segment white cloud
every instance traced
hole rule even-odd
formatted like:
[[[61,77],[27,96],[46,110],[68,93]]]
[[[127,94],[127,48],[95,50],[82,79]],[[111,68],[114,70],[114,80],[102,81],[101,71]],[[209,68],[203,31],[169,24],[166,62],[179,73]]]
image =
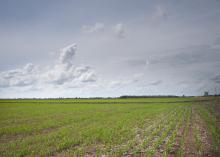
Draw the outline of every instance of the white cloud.
[[[73,58],[76,52],[77,47],[76,44],[72,44],[62,49],[61,50],[59,58],[59,63],[62,64],[71,64]]]
[[[39,88],[36,86],[41,86],[54,85],[52,86],[62,85],[73,87],[73,85],[87,83],[91,82],[95,82],[97,78],[95,72],[91,67],[83,65],[76,67],[74,66],[72,62],[73,58],[76,53],[76,44],[72,44],[60,50],[60,54],[58,58],[58,62],[55,64],[51,66],[42,67],[34,65],[30,63],[26,64],[23,68],[19,69],[5,71],[0,73],[0,87],[4,88],[9,87],[15,87],[22,86],[20,87],[29,86],[35,86],[32,88]]]
[[[27,86],[35,83],[37,80],[39,76],[39,70],[38,66],[36,66],[30,63],[27,63],[23,68],[19,69],[5,71],[0,73],[0,87],[18,86]]]
[[[113,35],[117,36],[119,38],[124,38],[126,36],[125,25],[121,22],[119,23],[110,25],[106,25],[103,23],[95,23],[94,25],[86,26],[88,25],[83,25],[82,28],[82,32],[86,34],[97,34],[101,32],[103,32],[100,34],[106,38],[110,38]]]
[[[35,66],[31,63],[29,63],[25,65],[23,69],[25,70],[23,71],[26,71],[28,73],[32,72],[35,68]]]
[[[8,92],[11,91],[19,91],[19,93],[25,92],[27,96],[28,91],[35,92],[35,91],[44,93],[48,93],[45,96],[51,95],[55,96],[66,93],[70,94],[72,89],[76,88],[75,93],[87,92],[91,92],[94,90],[99,91],[108,90],[110,91],[119,89],[123,89],[139,81],[143,76],[143,74],[136,74],[129,78],[126,77],[116,78],[109,80],[105,78],[98,78],[95,70],[87,65],[83,65],[75,66],[73,60],[76,54],[77,48],[77,44],[72,44],[60,50],[59,55],[56,60],[55,64],[45,66],[35,65],[31,63],[26,64],[25,66],[19,69],[4,71],[0,73],[0,89]],[[14,94],[19,96],[23,94]],[[54,92],[58,90],[60,92]]]
[[[98,32],[103,31],[105,26],[104,25],[103,23],[98,22],[94,24],[95,25],[87,26],[86,25],[82,26],[82,28],[83,32],[88,33],[94,33]]]
[[[53,67],[48,71],[43,76],[48,83],[56,84],[57,85],[61,85],[65,84],[66,86],[70,85],[71,86],[77,82],[77,83],[82,82],[95,82],[96,80],[96,76],[95,72],[91,67],[83,65],[76,67],[74,66],[72,62],[73,58],[76,53],[77,48],[76,44],[73,44],[66,47],[61,50],[59,58],[59,62]]]
[[[95,82],[97,78],[96,77],[95,71],[90,68],[92,67],[86,66],[80,66],[82,67],[77,67],[74,72],[78,79],[83,82]]]
[[[124,24],[123,23],[119,23],[114,26],[114,31],[117,36],[117,37],[122,38],[126,37],[125,36],[125,31]]]

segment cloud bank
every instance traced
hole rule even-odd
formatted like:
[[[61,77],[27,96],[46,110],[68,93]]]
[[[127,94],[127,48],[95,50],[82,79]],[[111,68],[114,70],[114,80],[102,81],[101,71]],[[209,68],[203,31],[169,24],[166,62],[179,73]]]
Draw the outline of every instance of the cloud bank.
[[[77,46],[75,43],[60,49],[58,57],[56,59],[54,64],[45,66],[39,65],[35,65],[31,63],[27,63],[26,65],[21,68],[12,70],[7,70],[0,73],[0,91],[8,91],[19,92],[13,95],[19,95],[19,93],[32,92],[36,91],[44,93],[45,92],[51,92],[50,95],[63,95],[68,96],[71,92],[75,92],[77,89],[81,96],[83,96],[84,92],[88,93],[92,90],[100,91],[97,93],[101,94],[101,92],[115,90],[129,86],[137,82],[143,78],[143,74],[135,74],[128,79],[127,77],[116,77],[112,80],[104,78],[99,78],[96,71],[92,67],[88,65],[82,65],[74,66],[74,59],[77,54]]]
[[[55,64],[51,66],[49,65],[45,67],[38,65],[34,65],[31,63],[26,64],[23,68],[5,71],[0,73],[0,87],[3,88],[21,86],[25,86],[52,85],[56,86],[57,85],[64,85],[69,88],[74,87],[81,85],[81,86],[89,82],[95,82],[97,78],[95,72],[91,67],[83,65],[75,67],[73,64],[73,60],[76,53],[77,48],[76,44],[72,44],[60,50],[59,56],[57,61]]]

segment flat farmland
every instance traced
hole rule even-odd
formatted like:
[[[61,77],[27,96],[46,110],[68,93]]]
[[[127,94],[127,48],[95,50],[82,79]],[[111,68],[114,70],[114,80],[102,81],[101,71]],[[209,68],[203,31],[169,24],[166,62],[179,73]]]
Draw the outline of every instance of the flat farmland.
[[[219,156],[220,148],[220,97],[204,97],[194,98],[140,98],[108,99],[50,99],[40,100],[36,99],[16,100],[0,100],[0,156],[61,156],[85,156],[90,157],[97,156],[104,157],[155,156]]]

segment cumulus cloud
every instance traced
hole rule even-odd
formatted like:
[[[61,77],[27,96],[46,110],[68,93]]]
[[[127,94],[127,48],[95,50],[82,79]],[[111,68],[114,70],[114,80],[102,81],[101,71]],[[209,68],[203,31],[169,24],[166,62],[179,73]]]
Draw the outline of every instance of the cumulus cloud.
[[[39,71],[38,67],[30,63],[27,63],[23,68],[12,70],[5,71],[0,73],[0,87],[17,86],[27,86],[33,84],[37,81],[39,73]]]
[[[95,71],[90,68],[92,67],[86,66],[80,66],[82,67],[77,67],[74,72],[78,79],[83,82],[95,82],[97,79]]]
[[[76,53],[77,48],[76,44],[72,44],[62,49],[61,50],[59,58],[59,62],[53,67],[48,71],[43,76],[48,83],[57,84],[57,85],[61,85],[65,84],[66,86],[69,85],[71,86],[77,82],[77,83],[82,82],[95,82],[96,80],[96,74],[94,70],[91,67],[83,65],[76,67],[74,66],[72,62],[73,58]]]
[[[124,24],[123,23],[119,23],[114,26],[114,31],[117,36],[117,37],[122,38],[126,37],[125,36],[125,31]]]
[[[63,85],[66,87],[78,87],[84,83],[95,82],[97,79],[96,73],[95,72],[91,67],[82,65],[77,67],[72,66],[68,68],[60,66],[56,66],[55,68],[50,71],[47,72],[44,77],[47,82],[54,85]]]
[[[23,69],[24,69],[25,72],[29,73],[34,71],[36,67],[31,63],[29,63],[25,65]]]
[[[38,90],[44,91],[53,90],[69,90],[72,88],[78,88],[81,90],[86,90],[90,88],[106,88],[109,90],[113,90],[121,88],[124,88],[137,82],[143,77],[143,74],[135,74],[130,77],[126,77],[116,78],[112,80],[107,80],[104,78],[98,79],[96,71],[92,67],[87,65],[83,65],[75,66],[74,63],[74,58],[77,53],[77,44],[72,44],[60,49],[59,54],[54,64],[45,66],[35,65],[31,63],[26,64],[25,66],[19,69],[10,70],[4,71],[0,73],[0,88],[6,90],[6,88],[11,89],[15,89],[22,90],[20,89],[29,90],[33,91]]]
[[[73,44],[72,44],[62,49],[61,50],[59,57],[59,63],[64,64],[71,64],[71,62],[76,52],[77,47],[75,43]]]
[[[17,86],[25,87],[23,86],[51,85],[57,86],[58,85],[62,85],[73,87],[79,84],[87,83],[91,82],[95,82],[97,78],[96,73],[90,66],[87,66],[83,65],[75,67],[72,62],[73,58],[76,53],[77,48],[76,44],[72,44],[60,50],[60,55],[59,55],[57,63],[51,66],[42,67],[34,65],[30,63],[26,64],[23,68],[12,70],[5,71],[0,73],[0,86],[1,88],[12,87],[19,87]]]
[[[98,22],[93,25],[89,26],[84,25],[83,27],[82,25],[82,28],[83,32],[88,33],[94,33],[103,31],[105,26],[104,25],[103,23]]]

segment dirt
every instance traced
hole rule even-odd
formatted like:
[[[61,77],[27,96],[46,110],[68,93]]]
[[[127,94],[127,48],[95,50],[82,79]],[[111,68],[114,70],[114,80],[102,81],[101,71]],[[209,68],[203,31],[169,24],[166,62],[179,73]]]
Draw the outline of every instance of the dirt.
[[[153,156],[156,157],[158,157],[162,156],[162,155],[164,152],[166,148],[167,143],[172,134],[171,132],[159,147],[156,151]]]
[[[201,136],[202,148],[203,148],[202,153],[203,156],[213,157],[217,157],[220,156],[220,154],[214,149],[215,145],[212,138],[211,137],[208,132],[207,127],[202,119],[199,115],[200,114],[196,114],[195,119],[195,123],[199,129],[200,131]]]
[[[54,131],[56,131],[59,129],[55,127],[52,128],[47,128],[43,129],[38,132],[31,132],[26,135],[24,134],[17,134],[7,135],[0,137],[0,144],[2,144],[9,143],[9,142],[17,140],[18,141],[20,140],[21,141],[25,138],[27,138],[38,135],[46,135]]]
[[[193,106],[192,111],[192,116],[189,129],[188,135],[186,138],[184,152],[184,156],[187,157],[201,156],[208,157],[216,157],[220,155],[214,150],[214,145],[213,141],[208,133],[207,127],[206,126],[204,122],[197,112],[195,108]],[[201,146],[199,149],[196,142],[196,140],[193,129],[198,129],[200,136]]]
[[[76,145],[72,145],[71,147],[58,151],[55,151],[51,153],[50,157],[57,157],[62,156],[66,156],[66,153],[67,155],[70,151],[71,150],[78,149],[76,148],[80,147],[80,144],[74,144]]]
[[[186,140],[184,144],[185,148],[184,146],[184,156],[187,157],[193,157],[198,156],[198,154],[197,150],[195,146],[196,146],[196,141],[194,137],[193,131],[193,127],[192,125],[194,124],[190,123],[188,135],[187,134]]]
[[[194,107],[193,106],[192,113],[192,118],[190,119],[190,123],[188,132],[184,142],[184,146],[183,150],[184,154],[184,157],[193,157],[197,156],[212,157],[220,157],[220,154],[215,151],[214,146],[213,140],[208,133],[207,127],[206,126],[202,119],[196,111]],[[173,148],[169,153],[168,156],[170,157],[176,157],[180,149],[180,140],[184,133],[185,126],[182,126],[179,130],[177,135],[176,137],[176,141]],[[201,147],[199,148],[197,148],[197,147],[194,129],[197,128],[199,131],[201,139],[200,138],[201,143]],[[157,150],[154,156],[157,157],[162,156],[165,147],[164,144]]]
[[[181,138],[183,134],[185,129],[185,124],[184,126],[180,128],[177,134],[176,138],[175,143],[172,150],[169,152],[169,157],[175,157],[177,155],[180,148],[180,144]]]

